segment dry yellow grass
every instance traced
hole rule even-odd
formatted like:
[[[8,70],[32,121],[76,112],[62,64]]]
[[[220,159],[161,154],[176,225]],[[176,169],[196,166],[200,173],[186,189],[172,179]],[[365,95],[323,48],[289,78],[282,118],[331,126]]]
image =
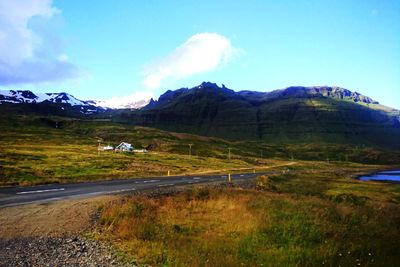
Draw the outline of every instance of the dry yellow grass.
[[[218,243],[222,245],[226,242],[226,246],[231,246],[231,242],[241,236],[256,230],[261,218],[258,214],[250,211],[247,207],[252,199],[251,195],[241,194],[234,197],[230,195],[221,195],[221,197],[210,196],[208,189],[195,189],[200,191],[187,193],[177,197],[165,197],[157,199],[149,199],[141,197],[123,203],[117,202],[107,207],[102,214],[102,221],[106,226],[107,230],[104,236],[106,239],[109,234],[116,234],[122,249],[146,261],[155,263],[165,255],[165,243],[167,238],[172,250],[183,248],[190,243],[195,247],[206,249]],[[199,263],[195,256],[189,264],[196,267]],[[176,257],[186,257],[185,251],[177,252]],[[217,255],[211,256],[210,261],[215,262]]]
[[[259,190],[235,188],[231,189],[212,189],[205,187],[195,187],[177,195],[154,198],[143,197],[131,197],[105,205],[102,210],[100,232],[96,237],[114,244],[124,255],[153,266],[313,266],[319,265],[332,266],[350,266],[359,263],[363,266],[397,266],[399,258],[397,241],[400,236],[399,225],[400,217],[400,193],[398,185],[393,185],[355,181],[348,177],[362,171],[362,166],[336,166],[325,163],[318,166],[314,163],[311,170],[308,165],[290,166],[300,171],[259,177],[258,186]],[[370,170],[368,166],[364,171]]]

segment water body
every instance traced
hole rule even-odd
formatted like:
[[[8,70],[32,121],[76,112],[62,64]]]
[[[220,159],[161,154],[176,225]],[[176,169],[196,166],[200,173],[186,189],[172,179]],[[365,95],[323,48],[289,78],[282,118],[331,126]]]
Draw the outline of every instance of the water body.
[[[359,178],[360,180],[367,181],[371,180],[376,181],[389,181],[400,182],[400,170],[393,170],[389,171],[384,171],[369,175],[361,176]]]

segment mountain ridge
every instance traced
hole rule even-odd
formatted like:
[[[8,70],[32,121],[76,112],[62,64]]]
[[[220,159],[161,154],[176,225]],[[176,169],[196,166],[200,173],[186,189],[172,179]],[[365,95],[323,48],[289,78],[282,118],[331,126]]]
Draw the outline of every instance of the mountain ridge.
[[[361,94],[355,91],[352,91],[341,87],[333,86],[291,86],[283,89],[279,89],[267,92],[253,91],[249,90],[235,91],[227,88],[223,83],[220,88],[216,83],[208,82],[203,82],[203,83],[192,88],[183,88],[175,90],[168,90],[160,96],[158,100],[151,99],[149,105],[144,108],[153,108],[162,103],[168,102],[171,98],[180,96],[186,93],[189,93],[197,90],[208,89],[222,90],[229,94],[235,94],[252,100],[265,101],[272,100],[277,98],[294,97],[307,97],[311,96],[316,97],[329,97],[368,104],[379,104],[379,102],[367,96]]]
[[[77,100],[64,93],[57,97],[51,94],[46,94],[43,98],[50,98],[53,102],[46,101],[36,104],[31,100],[37,96],[28,91],[20,91],[21,99],[16,98],[16,103],[25,103],[19,107],[10,103],[0,106],[4,112],[23,114],[53,115],[105,119],[120,123],[130,124],[157,128],[168,131],[218,137],[231,140],[257,140],[268,143],[279,144],[325,142],[343,144],[355,144],[400,149],[400,111],[381,105],[376,101],[359,93],[338,87],[322,86],[307,87],[295,86],[269,92],[245,91],[236,92],[222,85],[221,87],[214,83],[204,82],[198,86],[167,91],[156,100],[151,100],[149,104],[140,109],[102,109],[91,104],[94,102]],[[11,100],[0,96],[0,102]],[[79,105],[73,106],[73,104],[84,104],[88,106]]]
[[[169,131],[184,132],[208,136],[212,136],[236,140],[260,140],[272,143],[306,143],[321,142],[363,144],[400,148],[400,111],[381,105],[376,101],[359,93],[338,87],[321,86],[311,87],[291,87],[270,92],[242,91],[236,92],[224,86],[220,87],[214,83],[206,82],[190,89],[182,88],[174,91],[168,90],[156,100],[152,100],[149,104],[140,110],[129,112],[123,112],[114,117],[116,121],[158,128]]]
[[[351,101],[361,103],[368,104],[379,105],[387,110],[397,110],[397,109],[384,106],[379,104],[379,102],[367,96],[361,94],[356,91],[352,91],[341,87],[333,86],[292,86],[267,92],[247,90],[237,91],[227,88],[223,83],[220,88],[216,83],[208,82],[204,82],[201,84],[191,88],[182,88],[175,90],[168,90],[160,96],[157,100],[152,99],[134,99],[130,98],[126,103],[110,103],[110,100],[81,100],[66,92],[54,93],[38,93],[28,90],[0,90],[0,104],[5,103],[37,103],[46,102],[70,104],[72,106],[89,106],[98,107],[104,109],[127,109],[131,108],[138,109],[142,108],[147,109],[154,108],[165,104],[172,99],[188,93],[192,93],[197,90],[209,90],[223,91],[228,94],[233,95],[240,96],[252,101],[270,101],[279,98],[283,98],[298,97],[302,98],[309,97],[328,97]],[[117,100],[121,102],[122,97]]]

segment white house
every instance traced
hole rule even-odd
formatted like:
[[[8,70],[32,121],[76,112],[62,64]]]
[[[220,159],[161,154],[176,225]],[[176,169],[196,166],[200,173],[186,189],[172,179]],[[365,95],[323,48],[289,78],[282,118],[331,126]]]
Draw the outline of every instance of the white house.
[[[121,142],[115,149],[117,151],[131,151],[133,150],[133,146],[130,144],[125,142]]]

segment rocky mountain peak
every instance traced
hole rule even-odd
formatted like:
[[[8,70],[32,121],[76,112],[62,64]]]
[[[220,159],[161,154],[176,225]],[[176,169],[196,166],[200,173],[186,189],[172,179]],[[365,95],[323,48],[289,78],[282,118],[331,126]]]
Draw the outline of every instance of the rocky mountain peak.
[[[313,86],[309,87],[299,86],[293,86],[284,89],[278,90],[273,91],[267,94],[271,97],[275,98],[284,97],[298,97],[302,98],[307,97],[329,97],[337,99],[345,100],[363,103],[370,104],[379,104],[379,102],[374,100],[371,98],[363,95],[357,92],[354,92],[344,88],[333,86]]]

